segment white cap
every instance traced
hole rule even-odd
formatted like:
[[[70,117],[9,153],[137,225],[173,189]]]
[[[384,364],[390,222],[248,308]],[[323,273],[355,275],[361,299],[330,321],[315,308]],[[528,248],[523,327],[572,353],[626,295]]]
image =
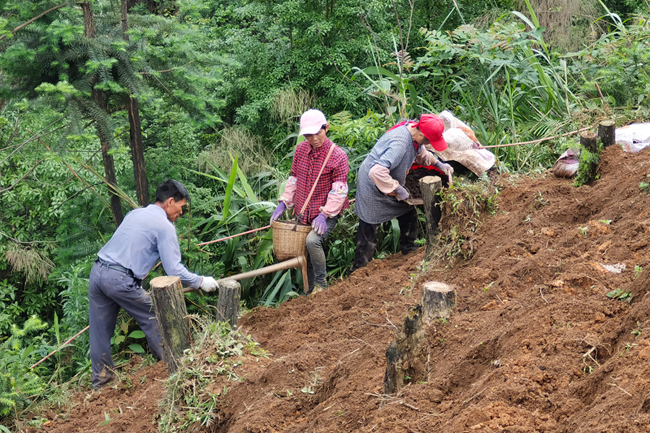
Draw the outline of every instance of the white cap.
[[[314,134],[318,133],[323,126],[327,124],[326,116],[319,110],[315,109],[311,109],[303,113],[300,120],[300,135],[310,134]]]

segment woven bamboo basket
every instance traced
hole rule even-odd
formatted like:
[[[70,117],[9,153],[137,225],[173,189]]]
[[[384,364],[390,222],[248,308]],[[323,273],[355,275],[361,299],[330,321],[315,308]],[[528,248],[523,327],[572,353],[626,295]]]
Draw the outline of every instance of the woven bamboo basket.
[[[273,233],[273,241],[274,253],[277,259],[281,261],[301,256],[306,256],[306,238],[312,228],[308,225],[296,224],[295,221],[279,221],[277,220],[272,223]]]

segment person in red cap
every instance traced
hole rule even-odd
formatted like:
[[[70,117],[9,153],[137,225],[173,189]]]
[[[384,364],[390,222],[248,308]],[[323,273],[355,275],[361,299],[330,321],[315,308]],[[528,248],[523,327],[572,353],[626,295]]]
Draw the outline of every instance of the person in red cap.
[[[306,140],[297,145],[294,155],[291,172],[278,205],[271,217],[271,223],[279,218],[287,210],[291,210],[301,224],[311,224],[312,230],[306,238],[306,245],[309,255],[308,266],[309,294],[314,294],[326,288],[326,257],[323,246],[325,240],[333,230],[343,210],[349,207],[347,178],[349,170],[348,158],[346,153],[327,138],[328,125],[325,115],[319,110],[311,109],[302,114],[300,121],[300,133]],[[314,191],[308,202],[307,199],[314,186]]]
[[[418,220],[416,208],[405,202],[410,196],[404,185],[408,171],[414,163],[428,166],[432,165],[447,175],[450,182],[454,170],[451,166],[438,160],[433,153],[426,149],[425,145],[429,144],[437,151],[445,150],[447,145],[442,135],[444,128],[443,120],[432,114],[423,114],[415,121],[401,123],[387,131],[377,142],[360,167],[357,178],[357,183],[355,212],[360,219],[352,271],[365,266],[373,257],[376,246],[376,234],[380,224],[397,218],[400,228],[400,249],[403,254],[407,254],[418,248],[414,245],[418,234]]]

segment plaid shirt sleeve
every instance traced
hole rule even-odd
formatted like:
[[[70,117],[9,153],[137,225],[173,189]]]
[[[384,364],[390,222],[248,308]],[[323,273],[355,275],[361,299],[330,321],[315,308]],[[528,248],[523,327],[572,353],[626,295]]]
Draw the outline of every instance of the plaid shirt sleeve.
[[[335,147],[330,158],[324,168],[308,204],[303,211],[303,207],[325,160],[331,146],[336,146],[328,139],[319,149],[312,149],[308,142],[303,142],[299,144],[294,155],[291,175],[297,177],[297,186],[294,201],[295,205],[294,214],[298,216],[301,223],[308,224],[320,213],[320,208],[324,206],[333,187],[333,182],[346,182],[349,169],[347,156],[342,149]],[[341,208],[343,210],[350,206],[346,195],[344,202]]]

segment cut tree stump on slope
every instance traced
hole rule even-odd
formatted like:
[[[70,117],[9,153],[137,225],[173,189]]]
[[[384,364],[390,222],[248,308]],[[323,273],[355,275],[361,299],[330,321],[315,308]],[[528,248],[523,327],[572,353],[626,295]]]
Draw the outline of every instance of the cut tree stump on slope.
[[[431,281],[423,284],[422,289],[421,300],[423,312],[423,320],[425,324],[437,319],[445,319],[449,318],[456,303],[456,291],[453,287],[441,282]]]
[[[441,211],[438,203],[437,194],[442,188],[442,179],[438,176],[427,176],[418,180],[423,201],[423,206],[426,218],[426,258],[431,255],[437,243],[437,238],[439,233],[439,229],[438,225],[441,218]]]
[[[403,328],[397,334],[395,340],[390,345],[386,352],[387,365],[384,380],[384,394],[392,394],[397,392],[403,387],[405,382],[420,382],[426,378],[426,359],[423,348],[423,344],[426,340],[422,328],[422,309],[420,304],[410,308],[404,322]]]
[[[595,132],[585,131],[580,134],[580,143],[584,150],[585,154],[581,156],[579,164],[580,164],[579,171],[579,177],[581,172],[587,173],[585,175],[584,183],[591,183],[596,179],[599,160],[599,153],[597,139],[599,138]]]
[[[218,295],[217,315],[216,320],[230,323],[232,329],[236,328],[239,311],[239,307],[241,296],[241,286],[235,279],[225,279],[217,281],[219,290]]]
[[[604,148],[613,145],[615,142],[615,122],[611,120],[604,120],[599,123],[598,130],[598,136],[602,143]]]
[[[184,350],[190,348],[190,333],[189,324],[186,318],[187,312],[182,285],[179,277],[173,276],[162,276],[151,279],[150,288],[151,296],[162,339],[164,357],[170,374],[174,373],[178,370]]]

